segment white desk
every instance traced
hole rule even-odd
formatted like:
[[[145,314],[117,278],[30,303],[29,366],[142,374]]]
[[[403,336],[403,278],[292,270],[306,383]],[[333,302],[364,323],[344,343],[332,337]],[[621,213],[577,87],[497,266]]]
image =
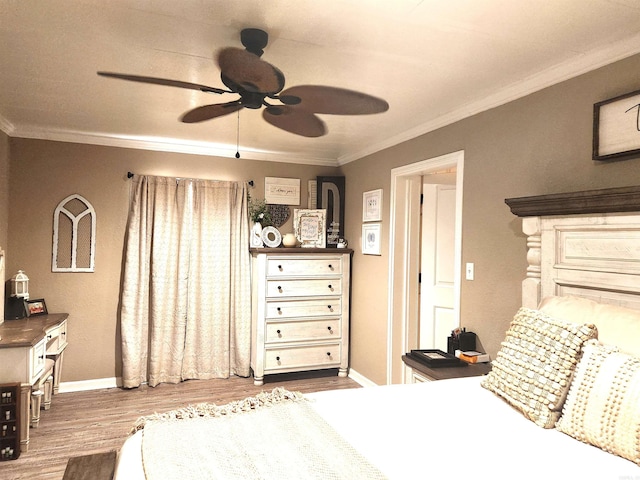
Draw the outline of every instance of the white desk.
[[[67,313],[34,316],[18,320],[5,320],[0,326],[0,384],[16,382],[21,384],[20,431],[21,452],[28,452],[29,438],[31,389],[43,373],[47,356],[55,360],[53,393],[58,393],[64,351],[67,345]]]

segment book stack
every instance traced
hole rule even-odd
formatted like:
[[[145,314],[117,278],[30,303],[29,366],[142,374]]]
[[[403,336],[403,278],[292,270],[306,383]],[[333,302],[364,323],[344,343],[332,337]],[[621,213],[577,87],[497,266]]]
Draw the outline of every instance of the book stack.
[[[491,360],[488,354],[475,351],[456,351],[456,355],[459,359],[471,364],[480,363],[485,363]]]

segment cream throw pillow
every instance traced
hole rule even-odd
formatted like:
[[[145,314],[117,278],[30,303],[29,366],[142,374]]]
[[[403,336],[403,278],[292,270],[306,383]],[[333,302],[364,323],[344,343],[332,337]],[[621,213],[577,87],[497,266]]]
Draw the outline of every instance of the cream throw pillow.
[[[502,397],[538,425],[545,428],[553,428],[561,413],[562,406],[566,397],[571,376],[577,364],[583,343],[597,336],[597,329],[592,325],[573,323],[553,318],[539,311],[521,307],[511,323],[496,359],[492,363],[492,370],[482,383],[484,387]]]
[[[576,369],[557,429],[583,442],[591,444],[606,451],[630,460],[640,465],[640,359],[618,351],[616,347],[601,345],[594,341],[585,344],[583,356]]]
[[[624,352],[640,358],[640,342],[636,339],[640,338],[640,311],[604,303],[598,303],[586,298],[571,296],[562,297],[552,296],[543,299],[538,308],[541,311],[552,317],[569,321],[581,323],[594,323],[598,330],[598,340],[604,344],[615,345]]]

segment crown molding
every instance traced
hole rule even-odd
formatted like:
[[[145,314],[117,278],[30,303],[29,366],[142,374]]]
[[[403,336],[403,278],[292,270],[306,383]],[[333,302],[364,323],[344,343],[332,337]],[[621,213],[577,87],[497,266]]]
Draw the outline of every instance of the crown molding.
[[[508,103],[551,86],[624,59],[640,52],[640,33],[632,37],[585,54],[542,71],[523,80],[512,84],[498,91],[494,94],[460,108],[381,142],[372,145],[365,149],[352,152],[338,158],[338,164],[343,165],[418,137],[474,115]]]
[[[0,130],[9,136],[13,136],[13,131],[14,133],[15,129],[14,125],[1,115],[0,116]]]
[[[143,137],[90,132],[54,130],[56,129],[19,128],[14,130],[10,135],[14,137],[106,146],[177,153],[234,158],[237,150],[236,146],[225,145],[208,142],[200,142],[160,137]],[[251,149],[241,149],[242,159],[288,163],[328,166],[337,167],[336,159],[315,158],[288,152],[276,152]]]

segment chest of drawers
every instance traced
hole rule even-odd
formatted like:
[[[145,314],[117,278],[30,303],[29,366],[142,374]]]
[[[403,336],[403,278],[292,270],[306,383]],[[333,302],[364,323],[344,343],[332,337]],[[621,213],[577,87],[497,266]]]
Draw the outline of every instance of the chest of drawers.
[[[298,371],[338,368],[339,376],[347,376],[349,347],[349,306],[351,249],[273,248],[251,249],[252,257],[252,349],[251,362],[255,385],[263,385],[264,375]]]

